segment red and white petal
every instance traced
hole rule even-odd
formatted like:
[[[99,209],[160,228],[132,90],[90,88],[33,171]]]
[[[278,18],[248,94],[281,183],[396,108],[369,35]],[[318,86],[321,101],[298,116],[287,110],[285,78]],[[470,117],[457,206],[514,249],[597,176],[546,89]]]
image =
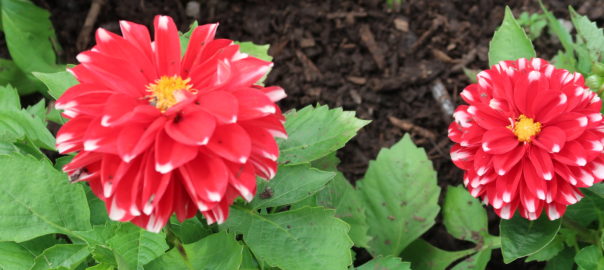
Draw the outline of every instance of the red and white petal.
[[[201,200],[205,202],[220,202],[223,198],[229,182],[230,175],[229,170],[222,160],[222,159],[211,154],[207,153],[202,153],[188,163],[179,170],[182,175],[186,188],[191,189],[188,194],[195,194],[197,201]]]
[[[175,140],[182,144],[199,146],[208,144],[216,126],[216,121],[213,116],[202,110],[187,110],[189,111],[184,111],[178,114],[166,124],[165,129],[166,133]]]
[[[165,174],[181,166],[195,158],[197,155],[199,150],[199,146],[192,146],[183,144],[173,139],[164,131],[159,131],[155,143],[155,170],[160,173]]]
[[[527,147],[526,145],[519,145],[507,153],[498,155],[493,155],[492,157],[493,167],[495,171],[498,175],[504,175],[510,172],[511,168],[515,166],[525,155]]]
[[[276,102],[279,101],[287,96],[283,88],[276,86],[269,86],[271,87],[267,87],[261,88],[261,91],[265,93],[265,94],[272,102]]]
[[[554,173],[553,163],[549,153],[537,147],[532,147],[528,152],[528,156],[533,166],[538,177],[540,177],[545,180],[552,180]]]
[[[565,145],[566,139],[566,133],[561,129],[555,126],[548,126],[543,128],[539,134],[535,136],[532,142],[544,150],[550,153],[556,153],[560,152]]]
[[[198,95],[197,102],[200,107],[207,112],[213,115],[219,122],[224,124],[233,123],[237,122],[238,109],[239,105],[236,97],[228,92],[224,91],[214,91],[206,93],[201,93]]]
[[[588,156],[583,146],[579,143],[575,141],[569,141],[560,152],[552,156],[554,159],[564,164],[572,166],[585,166],[587,163]]]
[[[588,117],[582,114],[569,112],[561,115],[553,121],[550,124],[561,129],[565,132],[567,141],[571,141],[574,140],[583,134],[589,122]]]
[[[154,46],[155,57],[155,61],[157,65],[158,72],[160,76],[170,76],[180,74],[180,40],[178,35],[178,31],[171,17],[167,16],[157,15],[154,20],[155,36]]]
[[[238,119],[242,121],[251,119],[260,118],[268,115],[275,114],[277,111],[275,103],[271,102],[271,100],[259,90],[248,88],[249,89],[244,89],[233,92],[233,95],[237,98],[239,106],[238,113]]]
[[[486,153],[493,154],[504,154],[512,150],[518,146],[519,142],[514,134],[510,129],[503,127],[495,128],[486,131],[482,137],[482,148]]]
[[[227,125],[223,125],[217,126],[212,137],[208,143],[207,148],[216,154],[232,162],[239,163],[246,163],[249,157],[250,157],[252,145],[250,137],[244,129],[239,124],[231,124]]]

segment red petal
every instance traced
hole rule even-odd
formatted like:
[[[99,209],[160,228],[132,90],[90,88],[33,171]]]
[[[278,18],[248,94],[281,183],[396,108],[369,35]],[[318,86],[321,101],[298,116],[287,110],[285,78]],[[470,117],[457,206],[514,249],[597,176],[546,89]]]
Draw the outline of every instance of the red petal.
[[[269,115],[276,113],[276,105],[265,95],[260,91],[253,89],[249,88],[233,92],[233,94],[237,99],[239,104],[238,119],[243,121],[245,120],[263,117]]]
[[[86,131],[92,120],[91,118],[87,117],[77,117],[64,124],[57,134],[56,141],[56,146],[59,153],[63,154],[82,150],[83,144],[83,138]]]
[[[508,152],[515,148],[519,143],[516,137],[510,129],[503,127],[495,128],[486,131],[482,137],[482,148],[486,153],[493,154],[503,154]]]
[[[247,201],[250,202],[253,198],[256,192],[256,177],[254,167],[249,163],[244,164],[240,164],[228,163],[231,173],[229,181],[231,186],[238,191],[241,196]]]
[[[165,174],[181,166],[190,161],[197,156],[199,150],[199,146],[193,146],[185,145],[174,140],[164,131],[160,131],[157,135],[155,143],[155,167],[156,171]]]
[[[218,202],[222,200],[226,191],[230,175],[229,170],[221,159],[221,158],[205,153],[197,155],[197,157],[180,169],[186,187],[195,189],[188,192],[191,194],[195,194],[197,198],[207,202]]]
[[[568,141],[562,150],[557,154],[553,155],[553,158],[562,163],[573,166],[585,166],[587,162],[587,155],[585,150],[581,144],[575,141]]]
[[[493,167],[498,175],[504,175],[508,173],[511,169],[513,167],[524,157],[527,147],[526,145],[519,145],[507,153],[499,155],[493,155],[492,158],[493,163]]]
[[[567,108],[568,98],[564,93],[557,91],[545,91],[533,105],[536,115],[535,120],[543,124],[546,124],[553,119],[559,116]]]
[[[223,91],[214,91],[206,93],[200,93],[198,97],[198,102],[200,107],[204,110],[216,117],[217,120],[221,123],[233,123],[237,122],[238,106],[237,98],[231,94],[227,92]]]
[[[214,24],[207,24],[197,27],[193,32],[190,38],[189,44],[183,59],[181,68],[183,77],[188,77],[189,73],[194,62],[198,55],[203,51],[205,46],[212,40],[213,40],[218,26],[218,23]]]
[[[524,192],[531,192],[531,198],[537,197],[540,200],[546,200],[546,193],[547,189],[545,180],[543,179],[542,175],[538,175],[535,167],[528,158],[523,161],[523,170],[524,182],[528,189]],[[533,209],[529,212],[535,212]]]
[[[488,107],[479,105],[478,104],[475,106],[470,106],[467,111],[472,115],[474,120],[482,127],[486,129],[492,129],[502,127],[510,124],[502,115]]]
[[[152,123],[147,127],[145,131],[137,142],[137,143],[132,146],[132,149],[127,151],[122,154],[125,156],[129,156],[133,158],[149,148],[156,139],[159,131],[163,128],[166,121],[165,117],[158,118]]]
[[[249,158],[251,151],[251,141],[249,136],[243,128],[237,124],[232,124],[228,125],[223,125],[217,126],[215,131],[207,146],[212,151],[216,154],[230,161],[237,163],[245,163]]]
[[[154,59],[151,47],[151,41],[149,32],[146,26],[134,23],[127,21],[120,21],[120,26],[121,32],[125,39],[130,42],[133,46],[137,48],[141,51],[146,55],[148,59],[153,60]]]
[[[582,135],[586,128],[589,122],[587,116],[578,113],[574,113],[570,112],[571,113],[566,113],[555,119],[551,124],[561,129],[565,132],[567,141],[575,140],[577,138]]]
[[[541,130],[541,132],[534,137],[533,143],[549,153],[557,153],[565,146],[566,138],[566,133],[561,129],[555,126],[547,126]]]
[[[177,29],[171,17],[167,16],[157,15],[154,20],[155,38],[155,56],[158,72],[160,76],[170,76],[179,74],[180,70],[180,42]]]
[[[467,148],[461,146],[457,144],[453,145],[450,151],[451,159],[457,167],[458,167],[463,170],[470,170],[474,169],[474,164],[473,160],[475,160],[472,151]]]
[[[139,207],[142,207],[144,213],[148,215],[154,212],[155,208],[160,204],[169,184],[174,174],[170,172],[165,174],[158,173],[155,169],[155,161],[153,152],[150,152],[145,160],[145,163],[142,169],[144,172],[144,177],[141,184],[142,195],[138,203]]]
[[[166,124],[165,131],[175,140],[183,144],[192,145],[204,145],[208,143],[214,131],[216,123],[214,117],[204,111],[198,110],[188,110],[176,115],[173,119]]]
[[[142,50],[134,44],[126,40],[120,36],[110,32],[102,28],[99,28],[96,33],[96,38],[97,44],[95,48],[103,54],[120,59],[127,60],[128,64],[132,66],[137,73],[139,73],[149,81],[155,80],[158,76],[153,64],[153,60]]]
[[[260,90],[266,94],[267,96],[272,102],[276,102],[286,97],[287,96],[283,88],[276,86],[273,86],[269,87],[265,87]]]
[[[277,144],[275,140],[271,134],[267,131],[258,128],[252,127],[247,127],[242,125],[251,139],[252,143],[252,153],[256,154],[274,161],[276,161],[279,155],[279,149]]]
[[[240,86],[249,86],[254,84],[258,82],[270,69],[273,65],[272,62],[265,61],[254,57],[248,57],[231,63],[232,67],[232,75],[229,82],[226,87],[232,88]]]
[[[554,170],[552,161],[549,153],[537,147],[531,147],[528,153],[528,156],[534,167],[536,174],[543,179],[547,180],[551,180],[553,178]]]

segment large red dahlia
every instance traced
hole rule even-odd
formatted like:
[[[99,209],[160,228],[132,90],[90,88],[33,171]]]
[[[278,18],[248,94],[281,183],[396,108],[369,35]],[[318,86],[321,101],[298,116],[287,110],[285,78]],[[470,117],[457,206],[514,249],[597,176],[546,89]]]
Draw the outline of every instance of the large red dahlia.
[[[451,158],[457,166],[465,171],[464,183],[474,197],[480,197],[488,204],[492,205],[499,216],[505,219],[511,218],[517,209],[524,218],[533,220],[539,217],[544,209],[552,220],[563,216],[567,206],[575,203],[583,197],[578,187],[590,187],[604,178],[604,163],[603,148],[604,138],[600,98],[585,86],[583,77],[579,74],[556,68],[542,59],[535,58],[530,60],[504,61],[477,75],[478,83],[472,84],[462,91],[461,96],[469,105],[459,105],[454,115],[456,121],[449,126],[449,138],[457,143],[451,148]]]
[[[167,16],[157,16],[154,21],[155,37],[153,43],[145,26],[125,21],[120,22],[122,37],[100,28],[96,33],[96,46],[78,55],[79,64],[70,70],[80,83],[65,92],[55,105],[70,119],[57,134],[57,147],[60,153],[78,152],[76,156],[64,169],[74,180],[87,180],[94,193],[105,202],[110,218],[121,221],[130,221],[150,231],[159,231],[174,212],[181,222],[201,211],[209,223],[221,223],[227,218],[229,206],[238,195],[250,202],[256,190],[256,175],[269,180],[275,175],[279,152],[274,137],[286,137],[281,112],[275,102],[286,96],[282,88],[276,87],[263,87],[255,84],[269,71],[272,63],[249,56],[239,51],[239,46],[227,39],[214,39],[217,24],[202,25],[193,31],[187,50],[181,58],[179,35],[173,20]]]

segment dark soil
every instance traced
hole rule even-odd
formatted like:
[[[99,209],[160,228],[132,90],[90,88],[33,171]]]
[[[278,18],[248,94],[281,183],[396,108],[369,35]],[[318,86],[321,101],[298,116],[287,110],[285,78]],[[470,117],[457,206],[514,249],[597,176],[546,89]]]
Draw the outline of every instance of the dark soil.
[[[340,168],[353,183],[363,176],[369,161],[375,158],[382,147],[389,147],[409,131],[415,143],[424,148],[438,173],[438,183],[444,189],[449,185],[461,185],[462,172],[452,165],[448,154],[451,143],[447,137],[447,128],[451,119],[431,90],[440,81],[448,93],[443,99],[450,99],[456,107],[461,103],[458,93],[471,82],[462,69],[486,69],[488,45],[494,31],[501,22],[506,4],[511,6],[517,16],[521,11],[540,12],[537,1],[521,0],[438,1],[418,0],[403,1],[400,11],[391,11],[385,5],[386,0],[367,0],[351,1],[329,0],[304,1],[264,0],[231,1],[209,0],[200,1],[200,13],[188,17],[186,10],[187,1],[150,1],[138,0],[124,1],[113,0],[105,2],[94,27],[103,27],[119,34],[118,20],[129,20],[151,26],[154,14],[166,14],[172,16],[183,31],[195,19],[201,23],[220,22],[219,36],[241,41],[252,41],[259,44],[270,44],[275,65],[267,81],[267,85],[281,85],[290,96],[280,104],[284,110],[298,109],[310,104],[320,103],[355,111],[360,118],[373,120],[338,154],[342,161]],[[62,61],[75,64],[76,40],[90,7],[90,1],[68,0],[35,0],[37,4],[51,11],[53,23],[63,48]],[[558,17],[568,18],[567,6],[571,4],[581,13],[597,20],[604,20],[604,8],[598,6],[595,1],[543,1]],[[468,249],[469,244],[454,239],[447,234],[441,222],[437,221],[437,225],[423,237],[438,247],[448,250]],[[487,269],[542,269],[543,264],[517,262],[504,266],[499,252],[495,252]],[[561,46],[545,32],[535,43],[541,57],[550,59]],[[489,209],[492,233],[497,234],[498,219]],[[357,255],[357,263],[361,263],[369,257],[361,250]]]

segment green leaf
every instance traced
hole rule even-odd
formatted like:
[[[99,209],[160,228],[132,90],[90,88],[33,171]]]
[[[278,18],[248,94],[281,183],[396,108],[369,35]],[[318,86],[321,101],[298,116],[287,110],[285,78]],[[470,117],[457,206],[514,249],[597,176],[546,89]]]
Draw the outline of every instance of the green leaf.
[[[250,250],[247,246],[243,246],[242,257],[242,261],[239,270],[256,270],[260,268],[258,263],[254,257],[254,256]]]
[[[594,222],[594,221],[598,220],[598,217],[604,218],[604,198],[598,195],[591,190],[593,189],[582,189],[582,191],[585,196],[582,200],[575,204],[568,207],[564,217],[570,219],[578,223],[583,226],[587,226]]]
[[[27,74],[34,71],[41,72],[50,72],[57,71],[56,60],[54,48],[57,45],[56,38],[52,25],[49,12],[36,6],[29,1],[15,0],[1,0],[1,16],[4,34],[11,57],[17,66]]]
[[[368,262],[356,268],[358,270],[411,270],[411,264],[408,262],[402,262],[401,259],[402,258],[390,256],[380,257],[375,258]]]
[[[604,257],[602,256],[602,252],[599,247],[595,246],[596,245],[592,245],[586,247],[582,249],[576,254],[575,259],[576,264],[581,268],[587,270],[604,270]]]
[[[13,142],[17,140],[22,140],[27,138],[37,146],[50,150],[55,150],[55,139],[46,127],[46,124],[42,121],[36,120],[31,114],[24,110],[18,110],[7,108],[0,108],[0,134],[2,134],[4,138],[0,138],[0,140],[10,140],[7,142]]]
[[[354,137],[359,129],[369,123],[368,121],[355,118],[354,112],[344,111],[340,108],[330,110],[327,106],[308,106],[300,110],[291,112],[286,114],[287,119],[285,126],[288,133],[288,139],[280,142],[280,163],[292,165],[300,164],[310,162],[321,158],[337,150],[345,145],[347,141]]]
[[[401,255],[402,259],[411,262],[411,266],[413,270],[424,270],[445,269],[454,262],[475,252],[475,250],[471,249],[459,251],[446,251],[433,246],[429,243],[422,239],[418,239],[407,247]]]
[[[509,263],[519,258],[531,255],[537,253],[546,246],[553,240],[560,228],[561,224],[561,219],[553,221],[548,220],[545,214],[533,222],[523,218],[519,215],[517,215],[509,220],[501,220],[500,227],[500,231],[503,257],[505,263]]]
[[[170,221],[170,229],[178,238],[183,244],[187,244],[199,241],[201,239],[212,233],[211,228],[206,225],[202,223],[196,218],[191,218],[186,220],[181,223],[173,216]]]
[[[527,257],[525,261],[527,262],[536,261],[547,261],[551,259],[560,253],[564,248],[564,244],[561,238],[557,237],[555,239],[542,249],[538,252],[531,255]]]
[[[119,269],[143,269],[143,266],[162,255],[168,248],[165,238],[166,237],[164,233],[152,233],[130,224],[126,224],[117,230],[116,234],[108,242],[117,259]]]
[[[429,229],[435,222],[434,220],[439,211],[438,200],[440,189],[437,185],[436,174],[430,161],[427,157],[424,150],[415,146],[407,134],[403,139],[389,149],[382,149],[375,161],[371,161],[367,172],[362,180],[357,182],[357,186],[364,199],[366,207],[367,223],[369,227],[368,234],[373,237],[369,244],[369,251],[374,255],[397,255],[408,245]]]
[[[0,269],[21,270],[29,270],[33,264],[35,256],[26,249],[17,243],[11,242],[0,242]]]
[[[25,95],[36,91],[37,90],[42,89],[43,85],[31,75],[23,73],[17,66],[13,61],[5,59],[0,58],[0,85],[5,85],[10,84],[17,88],[20,94]]]
[[[488,223],[486,211],[478,200],[470,195],[468,191],[462,186],[452,187],[454,186],[448,186],[447,192],[443,208],[443,222],[448,232],[455,237],[462,240],[467,240],[476,243],[482,242],[484,235],[488,235]]]
[[[354,187],[348,182],[342,173],[337,172],[336,177],[322,190],[316,194],[316,200],[317,204],[328,208],[332,208],[336,210],[335,216],[341,219],[350,225],[351,227],[349,234],[355,245],[359,247],[368,247],[368,243],[370,239],[367,233],[369,227],[366,220],[365,209],[360,193],[356,191]]]
[[[263,45],[259,45],[255,44],[252,42],[234,42],[240,46],[240,50],[241,52],[268,62],[272,61],[272,57],[268,53],[270,45],[269,44]]]
[[[573,267],[574,263],[573,258],[575,254],[573,249],[571,248],[567,248],[561,252],[556,256],[547,262],[545,269],[546,270],[564,270],[573,269]]]
[[[188,44],[190,40],[190,38],[194,30],[194,29],[198,27],[198,23],[199,22],[195,21],[190,25],[189,30],[189,31],[185,33],[181,33],[179,32],[180,45],[181,51],[181,56],[185,56],[184,55],[188,47]]]
[[[564,28],[558,19],[554,16],[552,12],[549,11],[541,1],[538,2],[547,20],[549,31],[554,34],[560,41],[563,47],[566,52],[570,52],[572,57],[573,46],[574,42],[570,33],[566,28]]]
[[[174,248],[149,264],[145,266],[145,270],[161,270],[166,269],[177,270],[200,269],[209,270],[217,269],[224,270],[238,270],[242,261],[242,254],[243,246],[236,241],[233,236],[225,232],[220,232],[208,236],[194,243],[184,245],[184,252],[181,252],[178,248]]]
[[[486,267],[491,258],[491,253],[492,253],[491,249],[484,249],[469,257],[463,260],[454,266],[451,270],[482,270],[486,269]]]
[[[319,207],[308,207],[267,215],[261,215],[254,211],[234,207],[224,226],[243,234],[244,241],[258,259],[264,261],[272,266],[290,270],[323,269],[345,269],[352,264],[350,249],[353,243],[347,235],[349,227],[345,222],[333,216],[335,211]]]
[[[61,233],[70,235],[74,231],[83,231],[91,229],[89,218],[90,214],[86,200],[85,194],[80,185],[70,184],[65,174],[56,171],[49,162],[37,160],[32,157],[16,155],[0,156],[0,208],[0,241],[14,241],[19,242],[35,238],[42,235],[53,233]]]
[[[46,124],[46,108],[45,99],[42,98],[41,100],[32,106],[27,106],[26,110],[34,119],[39,121],[44,124]]]
[[[335,176],[335,172],[330,172],[322,171],[312,168],[307,164],[295,166],[282,166],[278,169],[278,173],[275,178],[270,181],[258,181],[258,194],[251,203],[251,206],[256,209],[261,208],[280,206],[294,203],[302,200],[312,195],[323,188]],[[271,196],[265,196],[265,190],[270,190]]]
[[[531,42],[524,31],[515,20],[511,10],[506,6],[504,19],[501,25],[494,34],[489,46],[489,50],[488,54],[489,60],[489,65],[494,65],[504,60],[515,60],[521,58],[527,58],[527,59],[537,56]]]
[[[113,265],[101,263],[91,267],[86,268],[86,270],[113,270],[116,268]]]
[[[586,16],[582,16],[577,13],[570,5],[569,10],[571,15],[571,19],[576,29],[577,33],[577,43],[581,43],[585,44],[590,56],[591,60],[594,62],[600,62],[601,56],[604,51],[604,34],[602,29],[598,27],[595,23],[590,21]]]
[[[59,71],[61,72],[49,73],[34,72],[33,75],[44,83],[48,89],[48,93],[56,100],[69,88],[79,83],[72,74],[66,71]]]
[[[20,98],[19,100],[19,95],[16,89],[9,85],[5,85],[7,86],[0,86],[0,108],[10,108],[18,110],[21,109]]]
[[[32,270],[57,269],[74,269],[82,263],[90,254],[87,245],[60,244],[51,247],[47,249],[41,254],[35,258],[35,262],[31,269]]]

